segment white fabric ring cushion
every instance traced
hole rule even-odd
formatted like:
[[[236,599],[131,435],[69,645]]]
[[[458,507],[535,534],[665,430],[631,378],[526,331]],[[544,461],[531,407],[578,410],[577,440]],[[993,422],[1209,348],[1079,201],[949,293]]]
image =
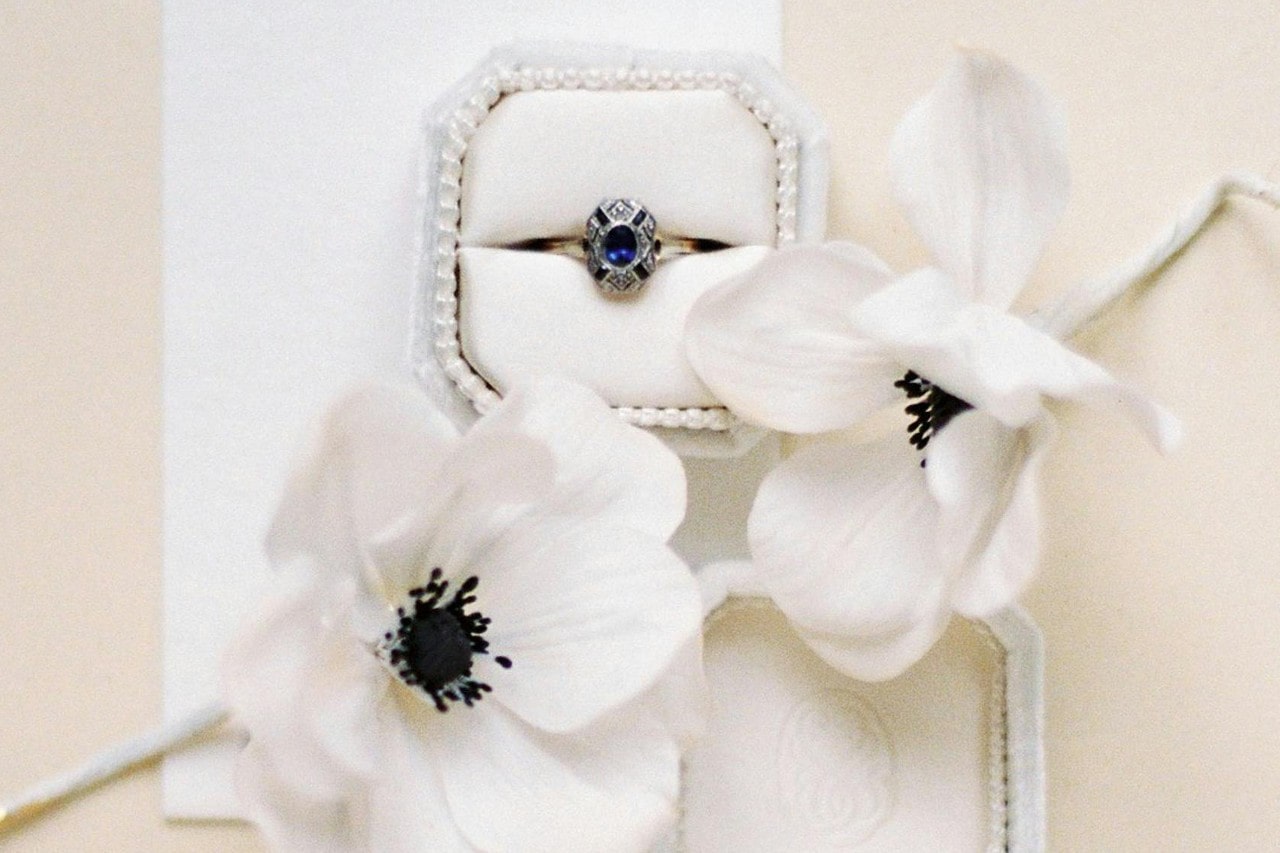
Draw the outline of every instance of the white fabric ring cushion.
[[[723,91],[549,91],[515,92],[497,103],[472,137],[464,160],[459,228],[459,331],[464,358],[500,392],[524,375],[554,371],[590,385],[614,405],[688,408],[720,405],[693,373],[684,356],[683,327],[688,308],[701,292],[756,262],[776,242],[777,165],[775,141],[758,119],[736,99]],[[582,261],[560,256],[492,248],[527,240],[581,233],[586,217],[607,196],[640,199],[666,232],[722,241],[741,248],[673,258],[661,265],[638,298],[624,303],[601,299]]]

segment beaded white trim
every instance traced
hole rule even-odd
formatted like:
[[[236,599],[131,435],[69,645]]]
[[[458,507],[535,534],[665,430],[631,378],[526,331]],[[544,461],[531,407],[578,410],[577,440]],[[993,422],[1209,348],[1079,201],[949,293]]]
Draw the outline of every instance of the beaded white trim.
[[[431,332],[435,357],[446,375],[481,415],[502,399],[496,390],[476,372],[462,354],[459,329],[457,265],[462,163],[471,138],[494,106],[507,94],[537,90],[684,90],[724,91],[734,96],[764,126],[774,141],[777,167],[776,206],[776,244],[780,246],[795,242],[799,139],[788,121],[760,91],[736,73],[645,67],[496,67],[482,76],[472,94],[447,118],[436,162],[435,211],[428,211],[426,226],[434,231],[434,258],[423,260],[433,262],[434,299],[432,309]],[[693,408],[621,406],[614,408],[624,421],[638,426],[725,432],[737,426],[737,419],[724,407]]]
[[[1008,833],[1009,789],[1008,714],[1008,651],[985,622],[974,619],[967,620],[999,663],[993,670],[988,703],[988,799],[991,809],[989,820],[987,853],[1004,853],[1009,850]]]

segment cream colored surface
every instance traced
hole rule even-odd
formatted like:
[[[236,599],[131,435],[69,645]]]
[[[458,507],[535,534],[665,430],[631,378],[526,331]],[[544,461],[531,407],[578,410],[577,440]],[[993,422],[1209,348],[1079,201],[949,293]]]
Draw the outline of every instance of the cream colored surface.
[[[1027,602],[1047,633],[1050,838],[1055,850],[1269,850],[1280,836],[1280,631],[1280,543],[1276,536],[1279,401],[1272,390],[1280,359],[1280,217],[1242,202],[1218,219],[1204,239],[1163,274],[1153,292],[1116,312],[1078,344],[1113,369],[1150,388],[1186,419],[1190,438],[1181,453],[1165,461],[1154,456],[1124,422],[1068,412],[1046,485],[1050,550]],[[152,723],[159,717],[159,17],[155,4],[10,4],[0,14],[0,320],[2,435],[0,615],[0,790],[13,790]],[[1280,177],[1280,8],[1267,0],[1195,5],[1138,2],[894,4],[787,2],[786,71],[832,125],[834,235],[860,238],[902,268],[925,257],[890,200],[885,165],[888,137],[901,112],[937,78],[956,39],[993,48],[1039,76],[1068,104],[1075,189],[1065,222],[1038,275],[1028,306],[1132,252],[1211,177],[1233,167]],[[142,772],[1,841],[4,850],[255,850],[261,846],[244,827],[162,824],[155,772]]]

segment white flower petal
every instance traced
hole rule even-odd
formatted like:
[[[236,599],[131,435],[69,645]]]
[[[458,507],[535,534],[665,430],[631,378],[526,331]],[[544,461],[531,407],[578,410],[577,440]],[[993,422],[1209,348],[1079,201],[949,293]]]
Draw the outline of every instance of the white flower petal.
[[[388,386],[369,386],[348,394],[331,409],[310,449],[294,468],[268,534],[265,548],[272,562],[278,566],[300,557],[309,557],[318,571],[359,576],[365,571],[364,548],[369,539],[410,508],[430,503],[436,475],[457,439],[456,429],[425,395],[412,389]]]
[[[820,657],[830,665],[848,676],[864,681],[883,681],[895,678],[921,659],[944,633],[951,615],[940,587],[937,593],[916,621],[905,625],[897,630],[873,635],[829,634],[811,631],[795,626],[798,635]]]
[[[243,633],[227,657],[227,702],[251,736],[244,774],[251,809],[281,844],[316,850],[643,849],[671,823],[678,786],[678,737],[689,736],[692,704],[672,695],[699,686],[700,601],[693,575],[664,542],[683,517],[683,466],[657,439],[625,426],[593,395],[549,381],[530,393],[516,392],[494,419],[462,437],[433,434],[431,408],[420,410],[412,396],[376,388],[348,399],[331,415],[318,450],[296,478],[272,536],[273,556],[301,581]],[[438,564],[452,581],[474,574],[482,580],[477,606],[495,619],[488,637],[517,663],[511,672],[480,655],[475,674],[494,684],[493,699],[446,715],[390,676],[369,647],[370,636],[412,586]],[[671,684],[656,683],[674,665]]]
[[[893,381],[901,375],[878,348],[857,336],[849,323],[849,312],[858,301],[890,281],[891,274],[878,258],[853,245],[832,243],[824,246],[798,246],[777,251],[751,270],[708,291],[695,304],[686,323],[688,357],[700,377],[727,406],[747,421],[791,432],[821,432],[847,427],[894,399]]]
[[[1173,452],[1183,439],[1183,428],[1179,419],[1163,407],[1156,403],[1143,391],[1127,383],[1116,380],[1108,374],[1094,382],[1084,383],[1074,389],[1068,389],[1059,394],[1062,398],[1106,408],[1114,409],[1128,415],[1147,435],[1152,444],[1163,453]]]
[[[376,748],[368,728],[387,678],[371,654],[343,625],[326,625],[334,610],[346,610],[355,594],[353,581],[346,589],[326,589],[312,584],[281,596],[235,639],[224,658],[223,691],[239,723],[248,731],[253,742],[269,752],[275,773],[289,780],[299,792],[315,798],[335,797],[372,771],[376,763]]]
[[[436,475],[433,494],[376,537],[369,545],[369,555],[388,605],[399,606],[408,590],[423,583],[433,568],[440,567],[448,580],[462,579],[474,573],[472,553],[489,545],[504,534],[514,519],[527,512],[529,504],[547,500],[555,479],[555,462],[549,449],[539,439],[516,433],[467,433]]]
[[[251,742],[239,754],[235,771],[235,781],[238,795],[248,817],[257,826],[273,849],[313,853],[348,853],[369,849],[362,841],[359,809],[347,797],[317,798],[298,792],[291,783],[297,777],[287,773],[282,775],[273,765],[271,751]]]
[[[571,525],[559,531],[542,522],[525,524],[493,551],[481,556],[475,571],[481,579],[476,606],[493,620],[487,635],[494,654],[509,657],[515,664],[506,671],[484,656],[476,659],[477,678],[494,686],[494,697],[534,725],[553,732],[577,729],[650,688],[676,655],[701,629],[701,605],[696,582],[682,560],[657,539],[624,527]]]
[[[512,391],[497,408],[485,416],[463,437],[438,479],[439,500],[448,511],[430,509],[387,532],[374,553],[390,595],[399,595],[422,582],[433,567],[443,568],[446,578],[461,579],[476,573],[484,554],[502,546],[516,528],[529,534],[528,549],[547,537],[540,526],[564,536],[572,526],[624,525],[664,541],[683,519],[686,498],[684,468],[677,456],[656,437],[624,423],[595,393],[568,381],[545,377]],[[519,550],[506,550],[521,559]]]
[[[936,508],[926,489],[918,454],[900,433],[872,444],[856,445],[830,443],[805,447],[779,465],[761,484],[749,521],[748,535],[760,582],[791,621],[807,631],[842,636],[872,637],[908,630],[931,612],[945,578],[934,549]]]
[[[962,516],[968,517],[963,527],[977,529],[983,526],[981,521],[998,502],[1007,482],[1015,476],[1026,456],[1026,431],[1007,427],[990,415],[980,410],[970,410],[959,415],[934,436],[929,445],[926,478],[930,492],[938,502],[945,526]]]
[[[982,390],[972,402],[1012,426],[1025,424],[1039,413],[1039,407],[1030,403],[1033,395],[1114,408],[1130,416],[1156,447],[1165,452],[1176,446],[1182,431],[1177,419],[1137,389],[1112,377],[1108,371],[1018,318],[979,306],[972,306],[962,313],[957,339],[969,356],[969,365],[952,361],[952,367],[973,370],[973,384]]]
[[[527,435],[547,445],[555,459],[555,484],[552,492],[541,499],[536,512],[548,516],[574,516],[588,523],[620,523],[667,541],[684,518],[686,498],[685,470],[677,456],[656,436],[627,424],[595,393],[576,383],[553,377],[542,377],[509,392],[502,404],[483,418],[471,431],[477,436]]]
[[[449,715],[440,736],[429,744],[438,757],[449,807],[465,835],[479,849],[530,853],[617,853],[646,850],[674,821],[679,782],[679,749],[663,726],[639,713],[613,715],[571,736],[541,733],[487,701],[480,706]]]
[[[911,108],[897,128],[890,150],[895,189],[910,221],[939,262],[975,300],[1003,309],[1009,307],[1028,279],[1065,206],[1070,183],[1065,148],[1065,124],[1060,106],[1033,80],[989,53],[963,51],[934,89]]]
[[[1038,570],[1041,528],[1038,483],[1043,458],[1056,432],[1053,418],[1047,414],[1025,429],[1011,430],[989,416],[975,410],[955,418],[930,444],[928,473],[930,488],[940,505],[939,551],[956,561],[950,602],[955,610],[967,616],[986,617],[1011,604]]]
[[[378,777],[371,785],[368,795],[368,849],[373,853],[451,853],[476,849],[463,837],[448,807],[436,755],[427,745],[427,741],[441,736],[443,716],[431,706],[409,693],[409,689],[397,686],[388,698],[384,718],[378,722],[383,759]]]
[[[903,364],[951,394],[987,412],[1009,427],[1022,427],[1041,415],[1043,397],[1115,406],[1129,413],[1159,449],[1166,450],[1175,445],[1181,429],[1175,419],[1137,390],[1113,378],[1105,369],[1017,317],[983,304],[957,304],[947,278],[935,270],[921,270],[906,277],[862,304],[854,316],[858,328],[890,349]],[[932,300],[945,307],[914,314],[913,309]]]
[[[952,332],[959,316],[969,303],[958,289],[954,279],[944,271],[931,267],[914,271],[899,278],[862,300],[851,312],[850,321],[855,333],[872,339],[901,361],[903,353],[933,345],[938,337]]]
[[[653,687],[637,701],[657,720],[663,723],[682,749],[688,749],[704,734],[710,713],[712,700],[703,665],[703,639],[700,629],[676,654],[667,670]]]

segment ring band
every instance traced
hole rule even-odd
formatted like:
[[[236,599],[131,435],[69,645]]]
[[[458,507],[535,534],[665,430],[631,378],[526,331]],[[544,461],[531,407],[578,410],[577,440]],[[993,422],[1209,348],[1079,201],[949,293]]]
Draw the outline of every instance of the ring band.
[[[667,235],[658,230],[655,218],[641,203],[633,199],[612,198],[603,200],[588,218],[581,238],[564,237],[529,240],[507,247],[523,250],[555,252],[586,260],[588,270],[600,290],[608,294],[628,294],[640,290],[660,261],[674,256],[727,249],[729,244],[714,240]]]

